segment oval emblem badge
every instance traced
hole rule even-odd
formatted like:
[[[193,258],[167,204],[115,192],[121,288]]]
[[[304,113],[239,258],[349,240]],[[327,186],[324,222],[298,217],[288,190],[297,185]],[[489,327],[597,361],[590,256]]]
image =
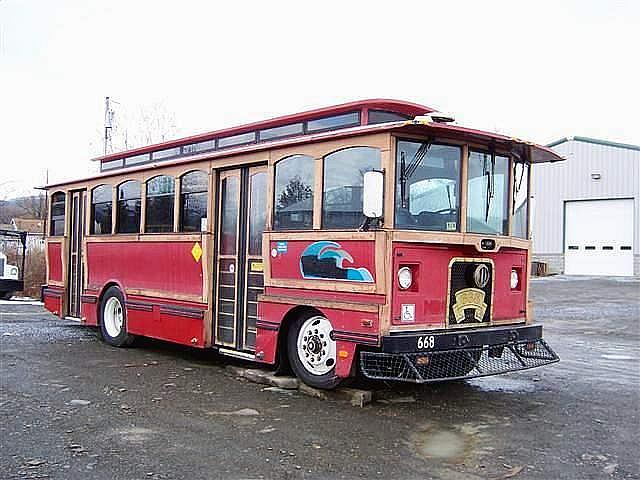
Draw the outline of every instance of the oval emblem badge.
[[[489,280],[490,273],[487,264],[481,264],[476,267],[473,275],[474,281],[477,287],[482,289],[486,286]]]

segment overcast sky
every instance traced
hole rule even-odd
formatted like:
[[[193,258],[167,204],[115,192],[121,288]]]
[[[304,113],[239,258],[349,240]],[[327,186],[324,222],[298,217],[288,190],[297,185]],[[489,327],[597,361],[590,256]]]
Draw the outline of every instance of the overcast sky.
[[[396,98],[423,104],[454,113],[460,124],[504,133],[544,143],[569,135],[582,135],[635,144],[640,144],[640,61],[640,2],[636,1],[420,1],[255,1],[0,0],[0,199],[8,190],[43,184],[47,167],[51,181],[83,175],[95,168],[88,160],[100,151],[99,134],[103,124],[104,96],[116,98],[116,115],[158,103],[174,115],[178,137],[361,98]]]

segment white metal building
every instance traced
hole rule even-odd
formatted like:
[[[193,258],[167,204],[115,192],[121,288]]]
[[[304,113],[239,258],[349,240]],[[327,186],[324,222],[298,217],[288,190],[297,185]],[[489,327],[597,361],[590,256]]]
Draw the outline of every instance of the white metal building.
[[[534,259],[547,263],[549,272],[577,275],[608,275],[623,276],[640,275],[640,146],[623,144],[578,136],[560,139],[547,145],[566,158],[564,162],[537,165],[533,172],[533,226],[532,230]]]

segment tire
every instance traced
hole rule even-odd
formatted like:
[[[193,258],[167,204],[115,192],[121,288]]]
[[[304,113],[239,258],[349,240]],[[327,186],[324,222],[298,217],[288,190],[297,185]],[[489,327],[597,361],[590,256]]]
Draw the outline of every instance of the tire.
[[[14,293],[15,292],[0,292],[0,300],[10,300]]]
[[[131,345],[134,341],[135,337],[127,332],[126,313],[124,298],[120,290],[117,287],[113,286],[107,289],[102,299],[100,307],[100,325],[102,336],[105,342],[116,347],[126,347]]]
[[[288,331],[287,342],[287,353],[291,367],[298,378],[306,384],[312,387],[322,389],[332,389],[337,387],[343,380],[335,374],[337,352],[336,343],[332,338],[333,328],[329,320],[322,316],[312,314],[298,317],[291,325]]]

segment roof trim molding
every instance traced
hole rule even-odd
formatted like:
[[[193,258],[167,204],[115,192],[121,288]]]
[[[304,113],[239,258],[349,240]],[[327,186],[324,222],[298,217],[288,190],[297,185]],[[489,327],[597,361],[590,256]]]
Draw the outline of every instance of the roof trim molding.
[[[622,143],[592,138],[593,137],[575,136],[568,136],[570,137],[565,137],[552,142],[546,145],[549,148],[571,141],[577,141],[581,142],[626,149],[640,151],[640,146],[636,145]]]

